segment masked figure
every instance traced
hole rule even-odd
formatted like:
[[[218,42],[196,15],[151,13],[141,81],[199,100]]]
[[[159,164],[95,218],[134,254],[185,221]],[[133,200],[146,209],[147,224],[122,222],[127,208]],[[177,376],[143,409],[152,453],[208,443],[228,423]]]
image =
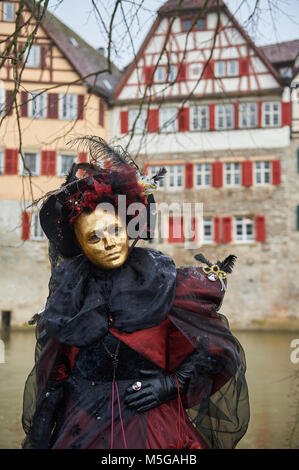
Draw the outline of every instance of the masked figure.
[[[40,212],[41,226],[49,239],[51,253],[59,254],[59,261],[52,271],[49,294],[44,311],[37,316],[35,365],[25,384],[23,411],[24,448],[81,449],[107,449],[234,448],[247,430],[249,415],[248,395],[245,377],[245,357],[241,346],[230,331],[226,318],[218,312],[226,289],[226,275],[231,272],[236,257],[230,254],[224,261],[213,264],[199,254],[194,257],[206,265],[177,268],[172,259],[158,251],[134,246],[138,238],[149,238],[155,213],[152,192],[163,171],[150,181],[143,177],[135,163],[125,154],[110,147],[100,138],[86,137],[93,163],[74,165],[61,188],[47,195]],[[143,207],[137,226],[129,208],[137,203]],[[78,178],[78,170],[86,172]]]

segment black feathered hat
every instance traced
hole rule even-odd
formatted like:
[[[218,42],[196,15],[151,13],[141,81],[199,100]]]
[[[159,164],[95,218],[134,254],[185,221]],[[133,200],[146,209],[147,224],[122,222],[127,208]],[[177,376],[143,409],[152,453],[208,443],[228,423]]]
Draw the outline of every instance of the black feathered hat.
[[[139,238],[146,239],[152,239],[156,216],[155,202],[152,192],[156,188],[157,182],[167,172],[164,168],[156,175],[150,179],[141,173],[137,165],[123,149],[110,147],[102,138],[91,136],[86,136],[75,141],[88,147],[91,163],[74,163],[62,186],[57,190],[49,192],[44,196],[45,200],[40,211],[40,223],[47,237],[64,257],[76,256],[82,252],[75,235],[73,225],[82,212],[92,212],[100,202],[109,202],[117,208],[119,195],[126,195],[126,208],[132,203],[142,203],[146,212],[145,224],[140,223],[138,238],[132,237],[128,234],[130,239],[135,238],[134,245]],[[128,222],[135,216],[126,216]],[[83,176],[77,177],[79,169]]]

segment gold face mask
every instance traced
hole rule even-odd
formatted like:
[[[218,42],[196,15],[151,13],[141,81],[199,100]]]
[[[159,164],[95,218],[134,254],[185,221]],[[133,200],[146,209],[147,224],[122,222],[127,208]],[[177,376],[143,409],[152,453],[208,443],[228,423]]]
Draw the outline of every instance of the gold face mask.
[[[86,257],[93,263],[103,269],[111,269],[120,267],[126,260],[128,256],[129,240],[127,233],[126,226],[118,215],[102,209],[97,209],[91,213],[82,213],[75,222],[74,228],[77,239]]]

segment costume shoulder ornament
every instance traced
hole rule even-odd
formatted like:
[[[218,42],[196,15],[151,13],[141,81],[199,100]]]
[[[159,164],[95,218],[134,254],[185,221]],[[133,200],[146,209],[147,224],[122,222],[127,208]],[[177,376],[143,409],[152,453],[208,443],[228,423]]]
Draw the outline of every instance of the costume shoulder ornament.
[[[238,256],[231,254],[225,258],[222,262],[218,260],[215,264],[211,262],[201,253],[198,254],[193,257],[198,261],[203,263],[207,265],[201,269],[207,276],[210,281],[215,281],[219,278],[222,285],[222,290],[226,290],[226,287],[224,283],[223,279],[226,279],[228,273],[231,273],[235,262]]]

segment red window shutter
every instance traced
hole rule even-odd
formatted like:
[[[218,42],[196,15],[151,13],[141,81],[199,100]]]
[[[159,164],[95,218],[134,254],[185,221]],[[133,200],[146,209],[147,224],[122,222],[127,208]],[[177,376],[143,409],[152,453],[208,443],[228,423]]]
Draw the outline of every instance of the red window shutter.
[[[168,242],[171,243],[182,243],[184,242],[183,223],[183,217],[170,217],[169,220],[169,237]]]
[[[191,163],[186,163],[185,166],[185,187],[188,188],[192,188],[193,186],[193,171],[194,165]]]
[[[5,108],[7,115],[12,115],[13,113],[13,108],[10,106],[12,105],[13,101],[13,91],[11,90],[6,90],[5,104]],[[11,110],[10,108],[11,107]]]
[[[149,164],[147,163],[145,163],[144,168],[144,172],[147,176],[149,172]]]
[[[159,130],[159,110],[157,109],[150,109],[148,113],[148,132],[158,132]]]
[[[265,216],[263,215],[256,215],[255,218],[255,240],[261,242],[265,242],[266,240],[266,231]]]
[[[235,102],[234,109],[234,126],[237,130],[239,127],[239,103],[237,102]]]
[[[282,105],[282,126],[290,126],[291,124],[291,106],[290,102],[283,102]]]
[[[87,153],[85,152],[79,152],[78,159],[78,163],[86,163],[88,161],[87,157]]]
[[[57,119],[58,117],[58,94],[54,93],[49,93],[48,96],[48,118]]]
[[[232,240],[232,219],[230,216],[226,216],[222,218],[222,242],[225,243],[230,243]]]
[[[178,116],[178,130],[181,132],[188,131],[189,129],[189,108],[185,107],[181,109],[180,110]]]
[[[46,67],[46,59],[48,52],[48,46],[41,46],[41,69],[45,69]]]
[[[23,117],[27,117],[28,115],[28,96],[27,92],[21,92],[21,116]]]
[[[17,174],[18,170],[18,150],[16,149],[10,149],[6,148],[5,151],[5,174],[11,174],[9,175]]]
[[[242,161],[242,185],[245,186],[252,186],[253,180],[253,162],[249,160],[247,161]]]
[[[222,162],[213,162],[212,165],[212,186],[217,187],[221,187],[223,183],[223,166]]]
[[[276,160],[272,160],[272,184],[275,185],[279,185],[281,182],[281,170],[280,159],[274,159]]]
[[[128,111],[121,111],[120,114],[120,119],[121,133],[124,134],[128,133]]]
[[[152,82],[154,81],[152,77],[152,76],[154,72],[155,67],[153,66],[145,66],[144,69],[144,80],[146,84],[150,82],[150,81]]]
[[[105,110],[105,105],[103,100],[101,98],[99,101],[99,125],[103,127],[104,126]]]
[[[30,237],[30,213],[25,211],[23,211],[22,214],[22,231],[21,236],[22,240],[28,240]]]
[[[41,154],[41,175],[48,176],[55,176],[56,174],[56,151],[42,151]]]
[[[220,243],[220,217],[216,216],[214,218],[214,242],[216,243]]]
[[[249,58],[247,57],[241,57],[243,58],[239,58],[239,75],[241,76],[245,76],[249,74]]]
[[[262,102],[260,99],[258,102],[258,127],[262,127]]]
[[[203,77],[204,79],[213,78],[214,76],[214,60],[210,60],[206,67],[204,71]]]
[[[177,81],[179,82],[186,81],[187,79],[187,68],[186,63],[183,63],[178,66],[178,72]]]
[[[214,105],[213,103],[209,105],[209,114],[210,126],[210,130],[215,130],[215,103]]]
[[[78,120],[80,120],[84,119],[84,95],[80,94],[79,94],[77,98],[78,98],[77,107],[78,105],[77,112],[77,116]]]

